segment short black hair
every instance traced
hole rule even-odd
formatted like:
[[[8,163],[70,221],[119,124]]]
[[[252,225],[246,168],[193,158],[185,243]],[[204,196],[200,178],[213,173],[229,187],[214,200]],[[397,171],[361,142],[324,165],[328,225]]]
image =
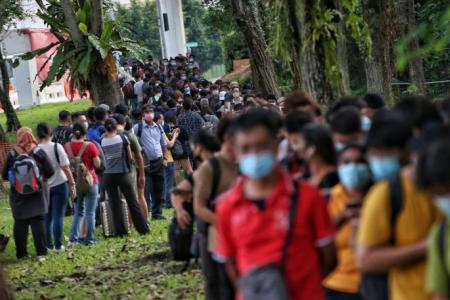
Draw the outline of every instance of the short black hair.
[[[216,128],[216,135],[220,142],[221,143],[225,142],[224,141],[225,135],[229,134],[233,134],[234,124],[235,119],[232,118],[234,117],[229,116],[225,116],[220,119],[220,120]]]
[[[344,96],[334,103],[332,107],[328,111],[326,115],[326,118],[329,122],[335,113],[336,113],[340,110],[347,107],[354,107],[355,109],[360,110],[366,106],[366,103],[360,98],[356,96]]]
[[[221,145],[219,141],[216,136],[215,136],[206,130],[205,129],[201,129],[196,131],[195,131],[191,137],[190,136],[190,141],[192,144],[199,145],[205,148],[209,151],[212,152],[216,152],[220,150],[221,149]]]
[[[193,102],[192,99],[187,98],[184,100],[183,101],[182,105],[183,109],[188,110],[192,110],[193,106]]]
[[[413,128],[422,129],[427,123],[436,122],[442,122],[442,119],[436,106],[430,99],[424,96],[408,96],[401,99],[396,105],[394,109],[404,115],[404,120],[410,124]]]
[[[386,103],[384,99],[381,95],[373,93],[367,93],[363,98],[369,108],[374,109],[378,109],[382,108],[386,106]]]
[[[450,186],[450,168],[448,167],[450,164],[450,139],[444,139],[433,143],[423,152],[419,156],[416,172],[416,180],[417,186],[421,189],[428,189],[434,186]]]
[[[177,104],[175,100],[171,99],[170,98],[167,102],[168,109],[169,108],[175,108]]]
[[[94,111],[95,113],[95,107],[89,107],[86,112],[86,115],[87,119],[91,121],[91,122],[95,121],[95,116]]]
[[[70,112],[66,110],[63,110],[59,112],[59,121],[63,122],[67,122],[68,121],[70,116],[71,116]]]
[[[112,115],[112,118],[116,120],[119,125],[125,125],[126,123],[126,119],[124,115],[122,114],[116,113]]]
[[[122,103],[118,103],[120,104],[115,105],[113,111],[116,114],[121,114],[125,116],[127,116],[129,112],[128,107],[128,106]]]
[[[337,161],[337,156],[334,144],[329,130],[323,126],[312,124],[303,127],[302,134],[307,146],[315,146],[316,150],[316,154],[326,163],[330,165],[336,165]]]
[[[72,112],[71,115],[71,121],[74,123],[76,119],[77,119],[83,114],[80,112]]]
[[[404,148],[412,136],[412,129],[408,122],[406,122],[404,115],[396,111],[380,110],[373,116],[372,124],[367,137],[367,147],[372,148]]]
[[[142,110],[137,108],[135,109],[133,109],[131,113],[131,117],[135,120],[138,120],[142,118]]]
[[[39,139],[43,139],[49,137],[51,134],[51,130],[48,124],[44,122],[42,122],[38,124],[36,129],[37,135],[37,136]]]
[[[96,107],[94,111],[94,116],[96,121],[101,122],[105,120],[107,115],[107,111],[102,107]]]
[[[279,114],[272,111],[261,108],[254,108],[256,109],[251,109],[247,112],[238,116],[235,121],[234,130],[236,132],[241,132],[250,130],[256,127],[261,126],[267,129],[267,130],[274,139],[277,135],[282,125],[282,120]]]
[[[294,112],[290,112],[286,117],[284,123],[284,125],[288,133],[301,133],[301,132],[305,125],[306,125],[313,122],[313,117],[311,113],[300,111],[296,111]]]
[[[359,111],[355,107],[346,107],[342,108],[336,112],[331,116],[330,125],[331,131],[337,133],[347,135],[353,134],[361,132],[361,117]]]

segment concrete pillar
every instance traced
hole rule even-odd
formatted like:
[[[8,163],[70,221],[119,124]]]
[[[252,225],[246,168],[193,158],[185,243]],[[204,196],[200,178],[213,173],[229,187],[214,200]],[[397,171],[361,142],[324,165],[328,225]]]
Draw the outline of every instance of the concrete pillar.
[[[164,58],[174,57],[180,54],[185,55],[186,53],[186,44],[183,13],[181,0],[157,0],[158,11],[160,19],[160,29],[162,56]]]

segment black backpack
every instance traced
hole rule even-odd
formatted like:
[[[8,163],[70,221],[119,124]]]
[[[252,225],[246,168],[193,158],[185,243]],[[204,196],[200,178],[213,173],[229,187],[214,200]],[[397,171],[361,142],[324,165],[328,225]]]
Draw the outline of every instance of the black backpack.
[[[188,266],[190,260],[193,256],[191,249],[194,232],[194,221],[185,229],[181,229],[177,221],[176,216],[174,216],[169,227],[168,236],[171,255],[175,261],[186,261]],[[210,199],[214,199],[217,194],[218,187],[220,180],[220,162],[215,156],[209,160],[213,169],[213,180],[212,193]],[[184,202],[183,207],[190,215],[192,220],[194,219],[193,204],[190,202]],[[197,228],[200,232],[200,226],[205,231],[207,227],[207,223],[197,219]]]
[[[388,281],[388,273],[373,274],[369,273],[363,273],[361,277],[360,292],[364,300],[390,300],[390,291]],[[391,212],[390,218],[392,231],[389,243],[390,245],[394,245],[395,241],[395,226],[398,215],[402,208],[403,204],[403,192],[400,173],[389,180],[389,189]]]

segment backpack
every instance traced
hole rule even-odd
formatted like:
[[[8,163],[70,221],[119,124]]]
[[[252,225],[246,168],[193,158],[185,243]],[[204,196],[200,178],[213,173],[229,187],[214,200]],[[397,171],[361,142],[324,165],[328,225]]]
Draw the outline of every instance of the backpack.
[[[194,233],[194,222],[191,222],[187,229],[181,229],[177,221],[176,216],[174,216],[169,226],[168,235],[170,250],[173,259],[177,261],[186,261],[188,266],[189,260],[195,255],[193,255],[195,234]],[[207,205],[210,205],[211,201],[216,197],[221,175],[220,165],[219,161],[215,156],[209,160],[213,168],[213,172],[212,193]],[[189,202],[183,202],[183,208],[190,214],[192,221],[194,218],[193,205]],[[208,224],[205,222],[197,218],[197,227],[198,231],[207,232]],[[202,225],[202,229],[198,227]]]
[[[390,300],[390,291],[388,281],[388,273],[376,274],[363,273],[361,277],[360,292],[365,300]],[[390,217],[392,232],[390,239],[389,244],[393,245],[395,241],[395,236],[394,236],[396,220],[403,206],[403,192],[400,174],[397,175],[389,180],[389,191],[391,211]]]
[[[131,98],[136,97],[134,90],[134,86],[135,82],[132,80],[129,81],[129,82],[122,87],[122,90],[125,98]]]
[[[104,173],[106,162],[105,164],[105,159],[104,152],[102,148],[99,143],[93,140],[87,139],[85,139],[86,142],[90,142],[93,143],[99,152],[100,166],[99,168],[96,168],[96,173],[100,175]]]
[[[70,163],[70,167],[75,178],[76,187],[77,193],[87,193],[90,191],[93,184],[93,176],[87,168],[82,159],[82,156],[87,148],[90,142],[84,142],[76,156],[75,157],[72,149],[71,143],[67,143],[65,148],[68,154]]]
[[[14,161],[8,177],[9,177],[11,185],[19,195],[29,195],[37,193],[41,191],[42,187],[42,180],[41,173],[36,161],[33,156],[40,148],[36,147],[31,154],[19,154],[14,150]]]
[[[194,233],[194,229],[193,222],[185,229],[183,229],[179,226],[175,214],[169,226],[168,235],[169,244],[170,250],[172,257],[175,261],[189,261],[192,256],[191,249],[191,245]],[[192,218],[194,215],[193,210],[193,206],[191,202],[183,202],[183,207],[189,214]]]
[[[104,125],[102,124],[96,123],[98,124],[95,124],[89,128],[87,134],[87,138],[90,140],[92,140],[98,143],[100,142],[101,137],[103,134],[105,130],[104,129]]]

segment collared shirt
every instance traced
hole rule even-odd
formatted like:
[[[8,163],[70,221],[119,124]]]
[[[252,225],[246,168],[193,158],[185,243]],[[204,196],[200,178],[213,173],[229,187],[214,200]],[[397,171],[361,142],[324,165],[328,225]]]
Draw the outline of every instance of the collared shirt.
[[[154,122],[151,126],[145,123],[143,124],[142,133],[140,139],[141,145],[146,155],[149,160],[153,160],[158,159],[163,157],[163,150],[167,145],[163,137],[161,128]],[[139,130],[139,124],[136,124],[133,128],[134,133],[137,135]]]
[[[294,190],[289,176],[278,167],[278,182],[271,194],[265,200],[265,206],[262,210],[244,195],[244,184],[247,178],[241,177],[233,187],[217,201],[217,223],[218,241],[217,258],[236,258],[238,274],[242,276],[256,267],[279,262],[281,258],[281,252],[288,228],[288,212],[290,205],[290,196]],[[298,187],[299,201],[298,210],[294,226],[292,240],[288,252],[286,267],[286,277],[290,298],[296,300],[300,299],[319,300],[324,300],[318,248],[332,243],[334,235],[334,226],[327,211],[325,202],[317,189],[306,182],[301,182]]]

